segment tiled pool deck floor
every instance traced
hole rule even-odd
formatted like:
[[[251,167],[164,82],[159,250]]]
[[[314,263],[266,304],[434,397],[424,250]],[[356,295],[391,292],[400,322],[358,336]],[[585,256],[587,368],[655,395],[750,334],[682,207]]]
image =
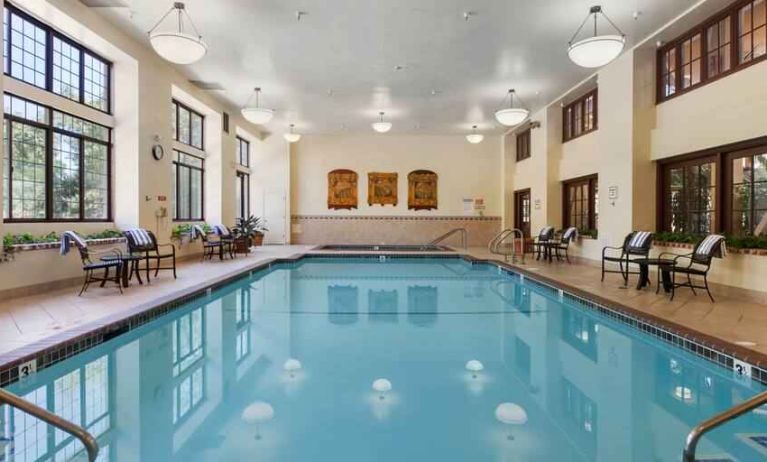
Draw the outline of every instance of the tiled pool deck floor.
[[[232,260],[201,262],[195,259],[179,262],[178,279],[174,280],[169,272],[163,272],[149,285],[138,286],[135,282],[121,296],[115,288],[92,287],[81,297],[77,296],[79,288],[70,287],[36,295],[0,301],[0,365],[23,353],[27,354],[42,346],[50,346],[60,341],[63,334],[75,331],[82,333],[89,324],[112,321],[135,314],[143,308],[167,301],[216,281],[223,280],[266,261],[308,253],[343,254],[348,252],[312,252],[313,246],[267,246],[248,256]],[[632,279],[628,288],[623,288],[620,276],[616,274],[607,275],[604,283],[600,282],[600,269],[595,263],[548,263],[528,258],[527,262],[519,267],[523,272],[541,277],[582,295],[590,293],[597,302],[619,306],[650,317],[660,322],[668,322],[735,346],[742,356],[749,356],[749,362],[763,362],[767,356],[767,293],[748,292],[732,287],[711,285],[717,303],[711,303],[706,295],[700,292],[695,297],[689,289],[680,289],[672,303],[665,295],[656,295],[654,286],[638,292],[634,287],[636,279]],[[465,252],[478,259],[497,259],[482,247]]]

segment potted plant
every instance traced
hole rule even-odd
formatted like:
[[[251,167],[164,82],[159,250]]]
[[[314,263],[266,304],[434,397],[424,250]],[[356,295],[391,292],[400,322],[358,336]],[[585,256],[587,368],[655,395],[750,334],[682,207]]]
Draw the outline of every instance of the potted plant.
[[[234,244],[239,247],[241,244],[246,250],[252,246],[259,246],[263,244],[264,232],[269,230],[264,226],[264,222],[262,218],[251,215],[246,218],[237,218],[237,225],[233,230],[237,238],[241,243]]]

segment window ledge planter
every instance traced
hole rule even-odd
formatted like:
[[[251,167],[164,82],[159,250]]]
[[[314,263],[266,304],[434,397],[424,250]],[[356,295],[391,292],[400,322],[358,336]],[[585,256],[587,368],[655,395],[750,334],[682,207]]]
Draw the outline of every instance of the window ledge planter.
[[[767,256],[767,249],[749,248],[736,248],[728,247],[726,251],[730,254],[738,254],[760,256]],[[694,244],[690,243],[670,242],[658,241],[654,241],[654,246],[662,247],[684,249],[690,251],[694,248]]]
[[[6,252],[14,253],[21,252],[41,250],[56,249],[60,248],[60,241],[56,241],[52,242],[47,242],[23,244],[16,244],[9,247],[11,248],[6,248]],[[88,244],[96,246],[114,244],[118,244],[126,242],[125,237],[114,237],[116,238],[94,239],[85,240]]]

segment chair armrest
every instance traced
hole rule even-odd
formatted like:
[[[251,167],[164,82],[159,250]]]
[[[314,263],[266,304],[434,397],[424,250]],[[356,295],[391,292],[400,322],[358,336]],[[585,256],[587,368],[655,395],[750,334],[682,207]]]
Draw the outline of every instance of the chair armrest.
[[[107,249],[99,251],[88,251],[89,255],[93,257],[99,258],[110,255],[117,258],[122,258],[122,251],[116,248],[110,248],[112,249]]]
[[[611,251],[621,251],[621,257],[625,251],[626,250],[622,247],[605,246],[602,250],[602,257],[606,256],[608,250]]]
[[[692,256],[693,254],[692,253],[688,254],[677,255],[673,258],[672,265],[672,266],[677,267],[675,266],[683,266],[683,264],[679,265],[678,262],[681,259],[685,259],[689,260],[689,264],[688,262],[686,266],[688,268],[692,266],[693,262]]]
[[[171,247],[172,250],[172,254],[175,256],[176,251],[175,246],[173,243],[163,243],[165,244],[158,243],[157,246],[160,247]]]

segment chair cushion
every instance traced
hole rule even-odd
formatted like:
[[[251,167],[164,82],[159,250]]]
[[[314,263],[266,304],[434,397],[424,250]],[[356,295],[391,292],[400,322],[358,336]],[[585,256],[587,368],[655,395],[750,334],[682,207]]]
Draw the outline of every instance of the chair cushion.
[[[102,261],[100,262],[96,262],[85,264],[83,265],[83,269],[101,269],[106,268],[117,267],[121,266],[121,261]]]

